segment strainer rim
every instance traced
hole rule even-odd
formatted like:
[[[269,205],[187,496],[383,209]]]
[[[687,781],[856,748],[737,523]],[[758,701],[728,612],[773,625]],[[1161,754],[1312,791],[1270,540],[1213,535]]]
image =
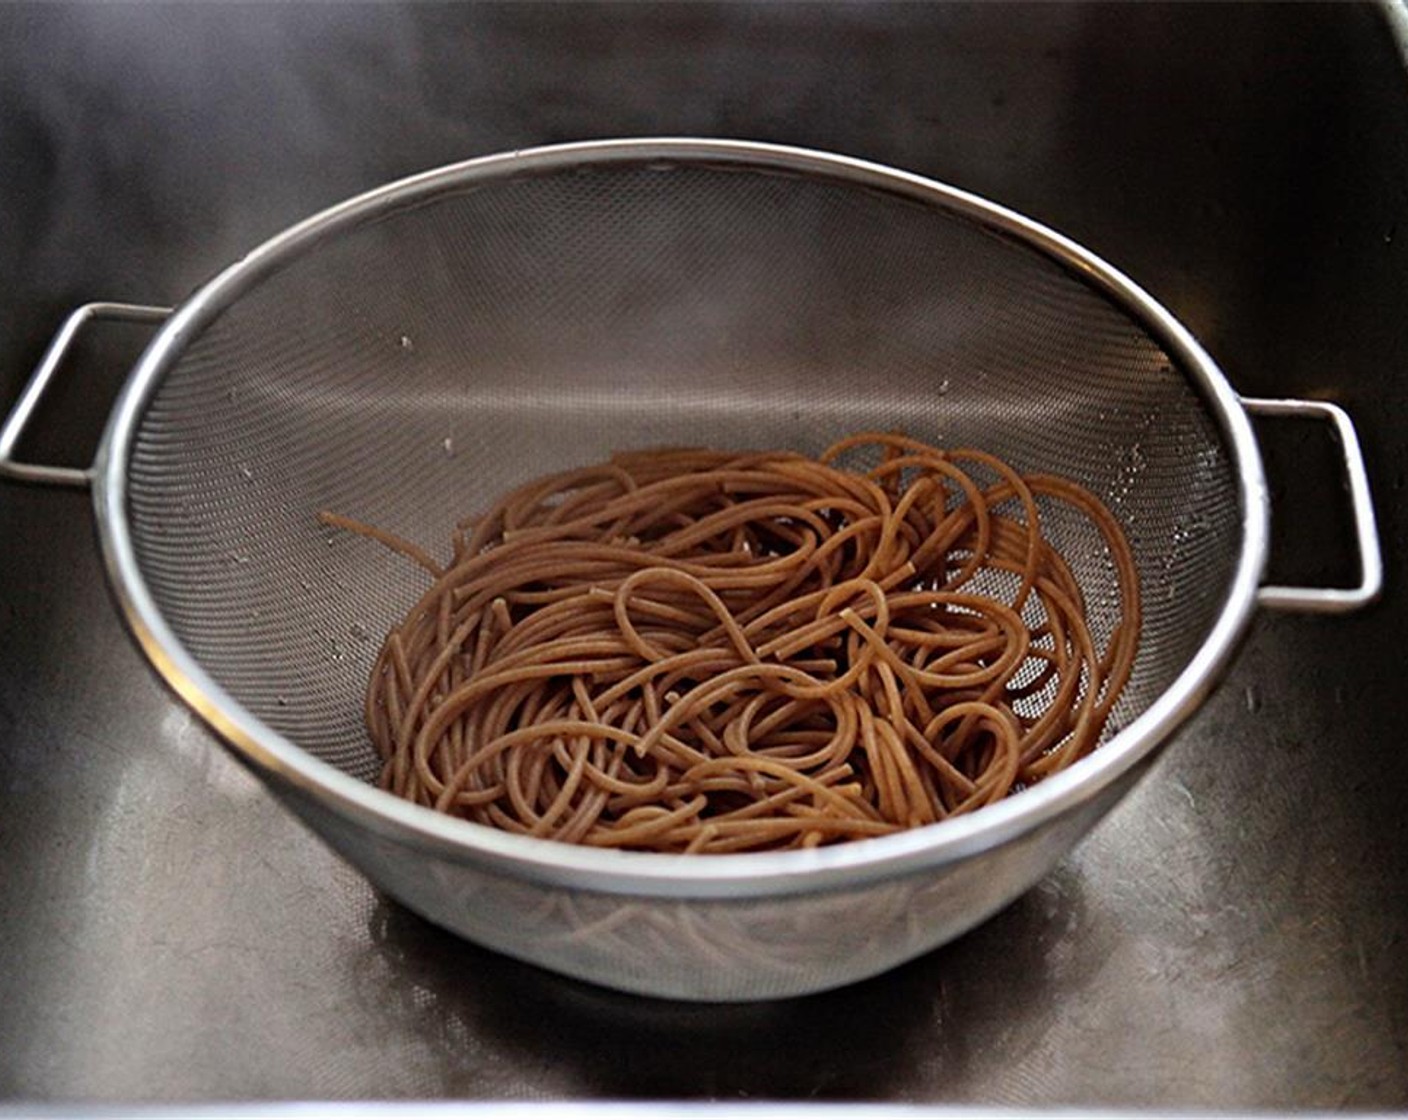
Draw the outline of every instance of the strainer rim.
[[[145,654],[170,687],[235,751],[345,818],[447,857],[480,859],[538,881],[616,892],[685,897],[752,897],[853,885],[963,858],[1013,840],[1081,804],[1146,757],[1195,712],[1227,666],[1248,624],[1266,559],[1269,513],[1261,459],[1249,419],[1224,374],[1186,328],[1133,280],[1079,244],[1032,219],[961,188],[855,157],[756,141],[668,138],[587,141],[518,150],[448,164],[381,186],[319,212],[269,239],[199,288],[169,318],[136,364],[114,408],[95,459],[93,498],[103,556],[122,612]],[[1051,778],[975,813],[904,832],[811,850],[702,856],[604,850],[521,836],[439,814],[371,786],[298,747],[238,703],[201,666],[168,625],[142,577],[127,514],[127,471],[137,427],[153,394],[188,346],[217,315],[262,279],[294,257],[378,215],[452,189],[513,175],[546,172],[580,164],[678,160],[813,173],[927,202],[1011,237],[1073,272],[1113,302],[1161,345],[1199,392],[1232,454],[1242,512],[1241,546],[1221,612],[1201,645],[1170,685],[1138,716],[1091,755]]]

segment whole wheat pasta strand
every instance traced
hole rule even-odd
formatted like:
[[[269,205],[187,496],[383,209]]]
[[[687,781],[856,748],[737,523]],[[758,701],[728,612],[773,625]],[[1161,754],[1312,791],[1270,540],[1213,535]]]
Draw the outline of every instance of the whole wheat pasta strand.
[[[434,581],[386,638],[368,684],[364,721],[383,762],[381,784],[395,794],[477,823],[563,842],[707,856],[855,841],[977,810],[1078,760],[1097,747],[1134,665],[1141,620],[1137,568],[1121,527],[1109,508],[1075,482],[1048,474],[1024,474],[982,449],[942,449],[905,436],[868,432],[842,439],[821,455],[684,448],[620,452],[609,461],[532,480],[453,529],[449,562],[443,566],[415,544],[339,514],[320,513],[321,523],[367,537],[418,563]],[[1119,622],[1091,619],[1077,564],[1042,534],[1042,510],[1064,505],[1091,523],[1112,564]]]

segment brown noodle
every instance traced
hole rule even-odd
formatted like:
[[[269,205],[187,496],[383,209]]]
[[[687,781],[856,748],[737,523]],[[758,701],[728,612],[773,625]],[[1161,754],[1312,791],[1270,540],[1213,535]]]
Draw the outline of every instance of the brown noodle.
[[[899,435],[866,433],[840,441],[820,456],[689,449],[622,453],[601,464],[533,480],[455,531],[451,563],[444,569],[415,545],[340,515],[320,514],[323,523],[370,536],[427,568],[434,583],[385,640],[366,691],[365,722],[384,763],[381,786],[417,803],[505,830],[594,846],[699,854],[804,847],[889,833],[972,811],[1062,769],[1094,749],[1133,664],[1141,614],[1134,560],[1118,522],[1098,499],[1071,481],[1045,474],[1022,475],[981,450],[943,450]],[[1043,503],[1065,503],[1094,524],[1106,543],[1118,586],[1121,620],[1099,649],[1072,568],[1040,531]],[[868,454],[869,468],[838,465]]]

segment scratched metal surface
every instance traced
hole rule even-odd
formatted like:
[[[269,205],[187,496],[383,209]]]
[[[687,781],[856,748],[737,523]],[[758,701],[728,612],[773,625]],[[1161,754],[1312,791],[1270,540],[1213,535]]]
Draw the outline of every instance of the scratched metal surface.
[[[733,135],[829,148],[932,174],[1046,220],[1126,269],[1185,320],[1247,394],[1330,395],[1352,410],[1364,438],[1388,555],[1390,590],[1378,607],[1352,619],[1260,618],[1230,678],[1130,798],[1039,888],[963,940],[873,982],[800,1001],[723,1008],[655,1003],[577,985],[454,940],[379,897],[286,814],[155,681],[119,624],[105,587],[84,495],[0,485],[0,1100],[13,1102],[349,1098],[767,1098],[1133,1108],[1408,1108],[1408,753],[1400,636],[1405,628],[1402,494],[1408,451],[1398,392],[1408,348],[1408,85],[1383,11],[1359,6],[735,6],[2,7],[0,28],[0,400],[11,401],[64,310],[89,298],[173,302],[228,260],[299,217],[362,188],[467,155],[562,139],[652,133]],[[1276,575],[1331,580],[1347,575],[1336,490],[1315,432],[1267,432],[1278,498]],[[35,454],[78,462],[133,342],[111,336],[91,347],[34,443]]]

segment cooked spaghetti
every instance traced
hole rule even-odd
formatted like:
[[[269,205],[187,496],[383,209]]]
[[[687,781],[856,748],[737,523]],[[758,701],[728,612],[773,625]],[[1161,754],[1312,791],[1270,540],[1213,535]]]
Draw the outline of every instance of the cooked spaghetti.
[[[382,787],[422,805],[508,831],[593,846],[685,853],[717,853],[805,847],[881,835],[973,811],[1064,768],[1094,749],[1133,665],[1140,622],[1137,574],[1117,519],[1098,499],[1071,481],[1045,474],[1022,474],[981,450],[944,450],[899,435],[868,433],[842,440],[816,459],[795,453],[673,449],[616,454],[607,462],[530,481],[454,532],[452,558],[443,568],[417,546],[348,518],[324,512],[322,522],[375,538],[428,569],[434,582],[382,646],[365,696],[366,725],[383,760]],[[1119,620],[1099,643],[1071,565],[1042,533],[1042,509],[1068,506],[1100,530],[1117,587]]]

